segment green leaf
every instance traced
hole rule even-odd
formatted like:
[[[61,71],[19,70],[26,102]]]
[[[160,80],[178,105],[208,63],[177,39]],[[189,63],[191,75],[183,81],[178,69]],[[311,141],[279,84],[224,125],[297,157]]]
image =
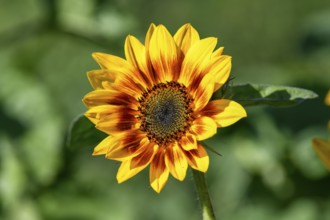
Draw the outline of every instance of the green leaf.
[[[296,105],[308,99],[313,99],[319,96],[312,91],[305,89],[293,87],[261,84],[254,84],[248,83],[246,84],[240,84],[228,85],[225,92],[222,89],[215,93],[215,99],[224,98],[229,98],[236,101],[244,106],[265,105],[276,107],[288,107]],[[229,93],[231,97],[228,97],[227,93]]]
[[[83,115],[79,115],[73,120],[69,129],[68,134],[66,141],[67,146],[72,149],[75,149],[85,147],[94,147],[100,142],[107,136],[106,134],[96,129],[94,124],[90,121]]]

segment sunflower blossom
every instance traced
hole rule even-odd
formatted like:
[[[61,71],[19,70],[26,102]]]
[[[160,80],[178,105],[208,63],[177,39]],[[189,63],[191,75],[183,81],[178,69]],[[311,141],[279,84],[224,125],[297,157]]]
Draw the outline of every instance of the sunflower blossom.
[[[102,53],[93,53],[93,57],[99,65],[101,69],[88,72],[88,78],[94,90],[86,95],[82,100],[88,108],[85,114],[96,126],[96,128],[109,135],[95,147],[93,155],[103,155],[107,158],[121,162],[117,175],[118,182],[122,183],[150,165],[150,183],[152,188],[159,193],[167,182],[169,174],[181,181],[185,178],[188,166],[205,173],[209,165],[209,158],[207,152],[199,142],[215,135],[218,128],[229,126],[247,115],[244,109],[239,103],[225,99],[211,100],[212,94],[225,84],[229,77],[231,68],[231,56],[222,55],[223,46],[216,50],[217,38],[211,37],[200,39],[198,32],[189,24],[184,25],[172,36],[164,26],[151,24],[147,32],[144,46],[137,38],[129,35],[126,39],[124,47],[125,51],[125,59],[113,55]]]

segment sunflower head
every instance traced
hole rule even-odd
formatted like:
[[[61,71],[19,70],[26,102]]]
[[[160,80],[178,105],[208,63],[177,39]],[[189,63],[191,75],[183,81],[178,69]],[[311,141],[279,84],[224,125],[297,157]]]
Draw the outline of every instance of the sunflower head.
[[[200,39],[198,32],[189,24],[184,25],[172,36],[164,26],[151,24],[143,45],[136,37],[128,36],[125,43],[125,59],[113,55],[102,53],[93,53],[93,57],[98,63],[101,69],[88,72],[88,78],[94,90],[86,95],[82,100],[88,108],[85,114],[96,126],[96,128],[108,134],[104,140],[95,147],[93,155],[104,155],[109,159],[121,161],[116,180],[120,183],[132,177],[145,168],[150,165],[150,183],[155,192],[160,192],[167,181],[170,173],[174,178],[182,181],[185,177],[188,166],[202,172],[206,172],[209,164],[209,157],[203,146],[198,142],[213,136],[219,127],[224,127],[232,124],[247,115],[244,109],[239,103],[225,99],[211,100],[212,94],[224,85],[229,78],[231,66],[231,57],[222,54],[223,46],[216,50],[217,39],[213,37]]]

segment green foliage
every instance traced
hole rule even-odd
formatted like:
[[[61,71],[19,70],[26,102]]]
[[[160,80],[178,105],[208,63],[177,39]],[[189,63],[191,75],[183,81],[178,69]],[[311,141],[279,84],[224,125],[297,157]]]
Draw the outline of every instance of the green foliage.
[[[100,141],[106,137],[106,134],[96,129],[93,123],[89,120],[83,115],[78,115],[72,122],[69,129],[66,142],[67,146],[73,150],[75,150],[78,148],[84,147],[88,147],[92,148],[96,146]]]
[[[230,98],[234,100],[245,106],[268,105],[274,107],[290,107],[298,104],[304,101],[309,99],[313,99],[318,97],[318,95],[312,91],[300,88],[284,86],[273,85],[257,84],[248,83],[244,84],[239,84],[228,86],[229,93],[233,96]]]

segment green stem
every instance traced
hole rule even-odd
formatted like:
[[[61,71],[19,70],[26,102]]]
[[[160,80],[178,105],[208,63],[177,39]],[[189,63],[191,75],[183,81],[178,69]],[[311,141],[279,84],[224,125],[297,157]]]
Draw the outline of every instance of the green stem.
[[[204,175],[205,174],[201,172],[194,169],[192,169],[193,176],[195,184],[199,199],[202,211],[203,219],[204,220],[214,220],[216,219],[214,213],[208,190],[205,179]]]

